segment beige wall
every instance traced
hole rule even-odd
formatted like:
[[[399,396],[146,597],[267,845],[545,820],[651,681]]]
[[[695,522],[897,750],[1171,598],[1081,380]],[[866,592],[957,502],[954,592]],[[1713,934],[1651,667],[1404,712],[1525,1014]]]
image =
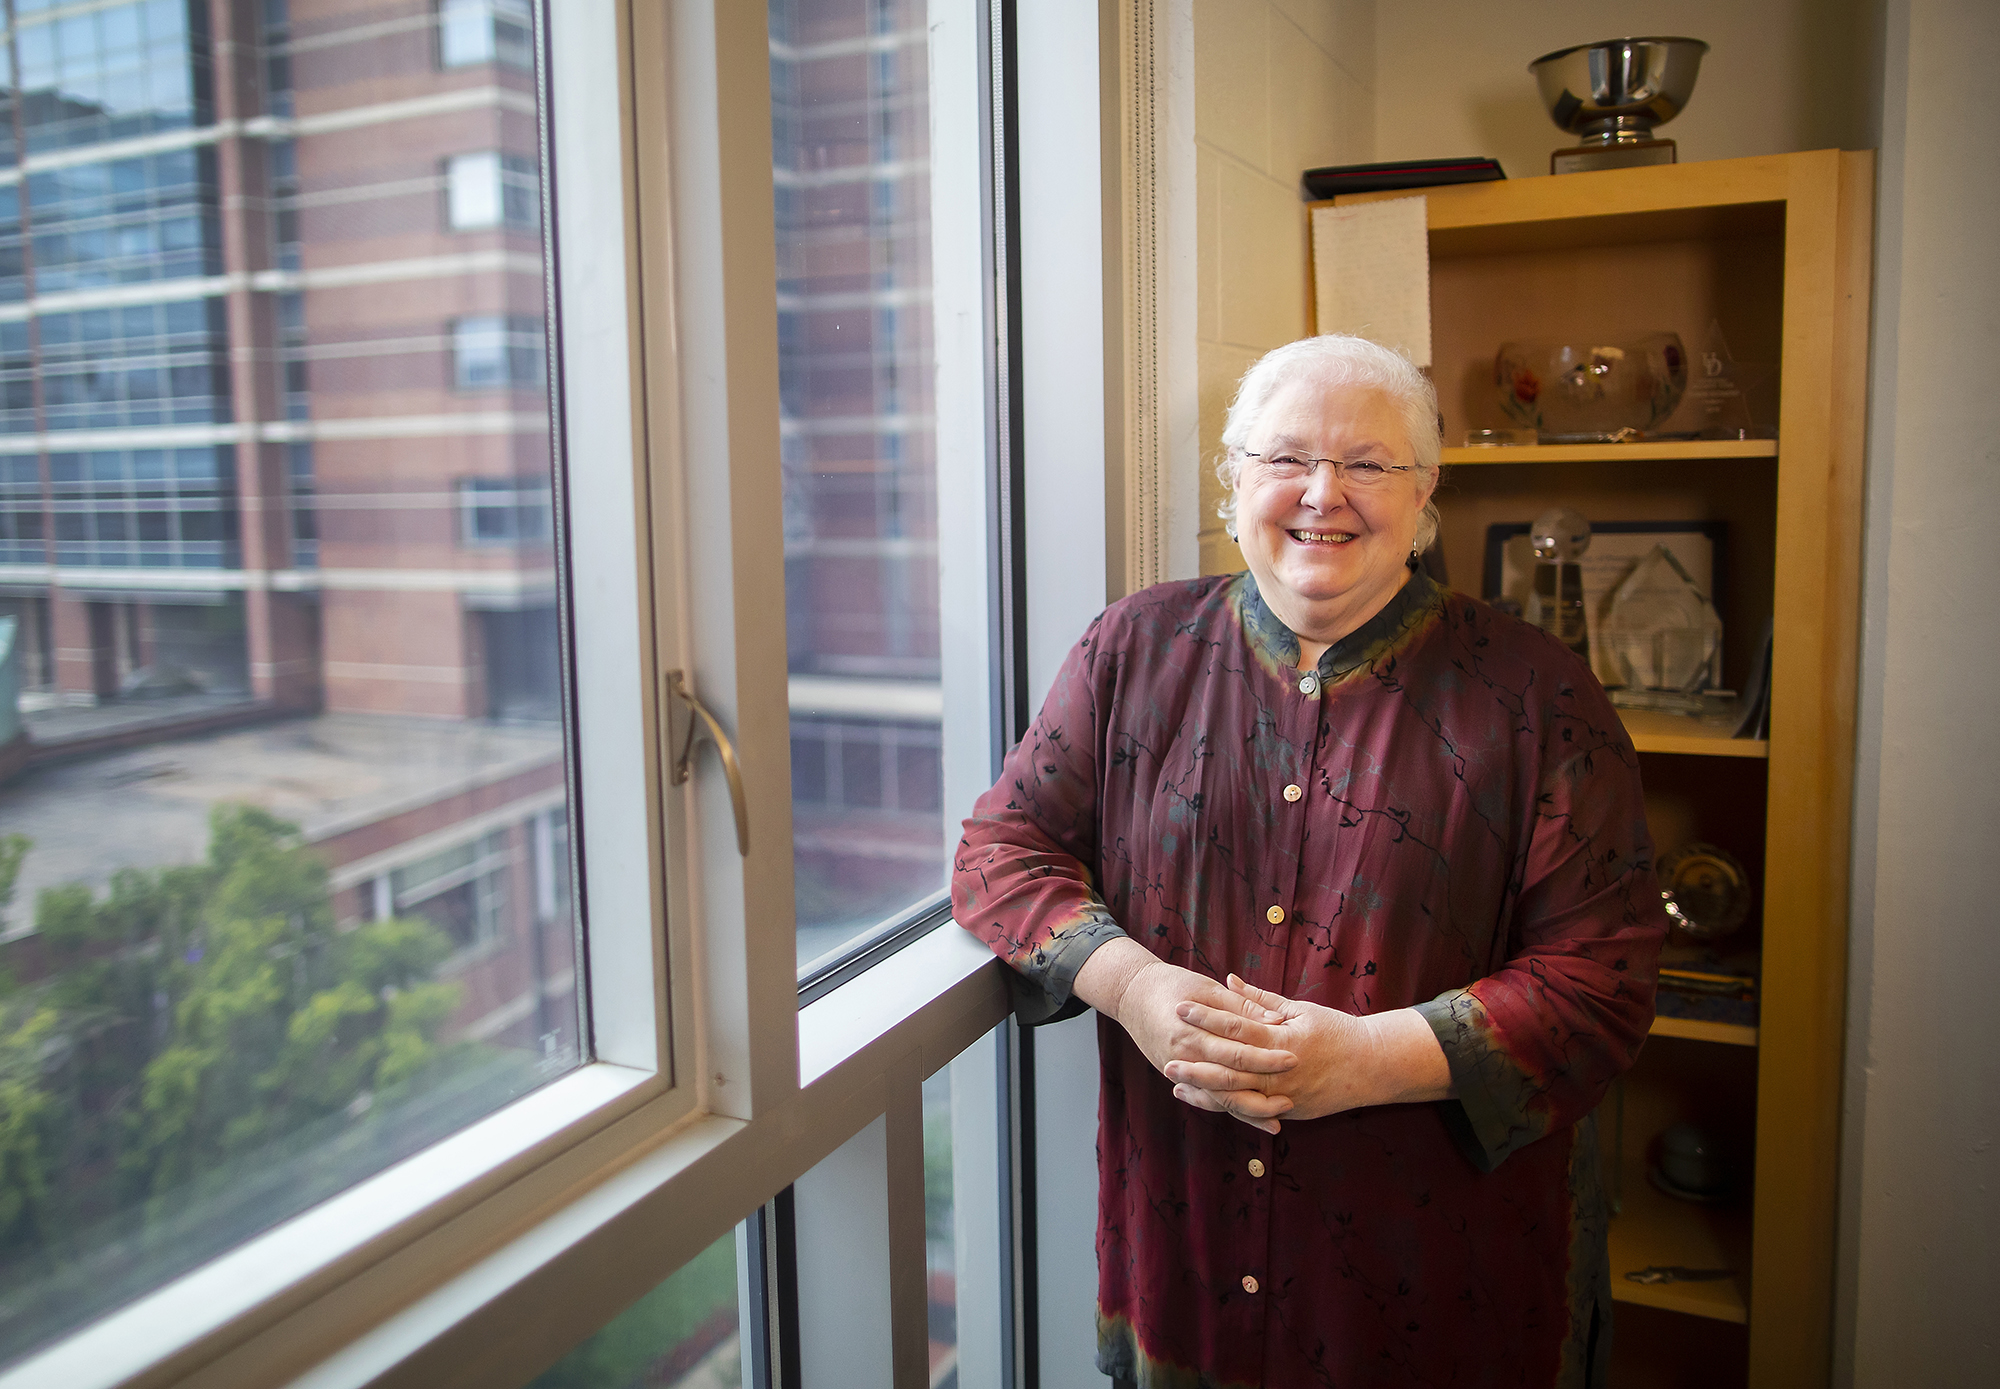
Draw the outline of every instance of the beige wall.
[[[1263,352],[1303,335],[1307,329],[1308,248],[1299,176],[1306,167],[1368,160],[1372,151],[1374,32],[1374,0],[1194,0],[1198,232],[1197,272],[1202,492],[1201,566],[1204,573],[1240,570],[1241,556],[1214,513],[1221,493],[1211,468],[1227,406],[1240,374]]]
[[[2000,517],[2000,460],[1992,404],[2000,326],[2000,270],[1992,253],[2000,212],[2000,110],[1967,98],[2000,64],[2000,7],[1987,0],[1890,0],[1880,53],[1884,97],[1879,176],[1850,982],[1836,1385],[1968,1387],[1993,1383],[2000,1253],[2000,1052],[1993,1047],[1993,999],[2000,988],[2000,861],[1991,848],[2000,819],[2000,725],[1993,716],[2000,650],[1992,635],[1993,530]]]
[[[1546,0],[1387,0],[1377,10],[1375,159],[1478,156],[1498,157],[1510,177],[1547,176],[1549,151],[1575,142],[1550,121],[1526,65],[1546,51],[1631,34],[1682,35],[1710,44],[1689,108],[1659,132],[1677,141],[1682,160],[1702,160],[1871,144],[1862,59],[1863,38],[1858,0],[1601,0],[1589,6],[1551,4]]]

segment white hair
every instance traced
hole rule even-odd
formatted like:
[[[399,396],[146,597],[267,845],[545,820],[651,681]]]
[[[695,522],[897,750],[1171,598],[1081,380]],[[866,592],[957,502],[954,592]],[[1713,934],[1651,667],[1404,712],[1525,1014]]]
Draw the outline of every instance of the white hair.
[[[1224,449],[1214,465],[1225,494],[1217,510],[1235,537],[1236,485],[1248,442],[1266,406],[1281,387],[1304,379],[1327,391],[1350,387],[1376,391],[1387,397],[1401,417],[1414,455],[1420,488],[1434,489],[1443,442],[1436,390],[1427,376],[1400,353],[1355,335],[1329,334],[1301,339],[1272,350],[1256,362],[1241,378],[1220,439]],[[1415,530],[1415,549],[1427,550],[1436,538],[1440,518],[1434,500],[1427,500]]]

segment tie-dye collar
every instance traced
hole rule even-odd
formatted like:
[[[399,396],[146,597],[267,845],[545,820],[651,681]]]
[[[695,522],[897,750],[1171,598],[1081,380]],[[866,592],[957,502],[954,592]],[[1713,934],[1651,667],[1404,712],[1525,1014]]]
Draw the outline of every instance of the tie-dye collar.
[[[1429,575],[1419,568],[1378,613],[1326,649],[1316,666],[1322,680],[1335,681],[1374,660],[1416,626],[1424,614],[1437,607],[1442,591]],[[1301,652],[1298,638],[1267,606],[1251,573],[1245,569],[1234,581],[1236,609],[1247,641],[1263,663],[1280,677],[1296,670]]]

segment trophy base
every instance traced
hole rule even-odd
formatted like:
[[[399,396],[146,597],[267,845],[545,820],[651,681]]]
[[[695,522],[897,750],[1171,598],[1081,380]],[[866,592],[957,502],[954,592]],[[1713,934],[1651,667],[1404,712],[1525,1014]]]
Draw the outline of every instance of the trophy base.
[[[1649,139],[1644,141],[1579,146],[1555,150],[1551,155],[1551,174],[1559,174],[1632,167],[1672,164],[1677,163],[1676,142],[1670,139]]]

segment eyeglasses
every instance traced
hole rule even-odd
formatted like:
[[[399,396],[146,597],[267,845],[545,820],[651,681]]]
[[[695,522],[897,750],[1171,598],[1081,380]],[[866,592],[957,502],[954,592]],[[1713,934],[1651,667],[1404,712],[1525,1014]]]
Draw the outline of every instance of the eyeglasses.
[[[1316,465],[1324,464],[1332,468],[1336,479],[1345,486],[1364,489],[1380,485],[1393,474],[1411,470],[1412,465],[1392,465],[1369,459],[1343,460],[1304,457],[1288,453],[1266,455],[1246,451],[1245,458],[1258,460],[1265,474],[1275,480],[1288,482],[1309,479]]]

